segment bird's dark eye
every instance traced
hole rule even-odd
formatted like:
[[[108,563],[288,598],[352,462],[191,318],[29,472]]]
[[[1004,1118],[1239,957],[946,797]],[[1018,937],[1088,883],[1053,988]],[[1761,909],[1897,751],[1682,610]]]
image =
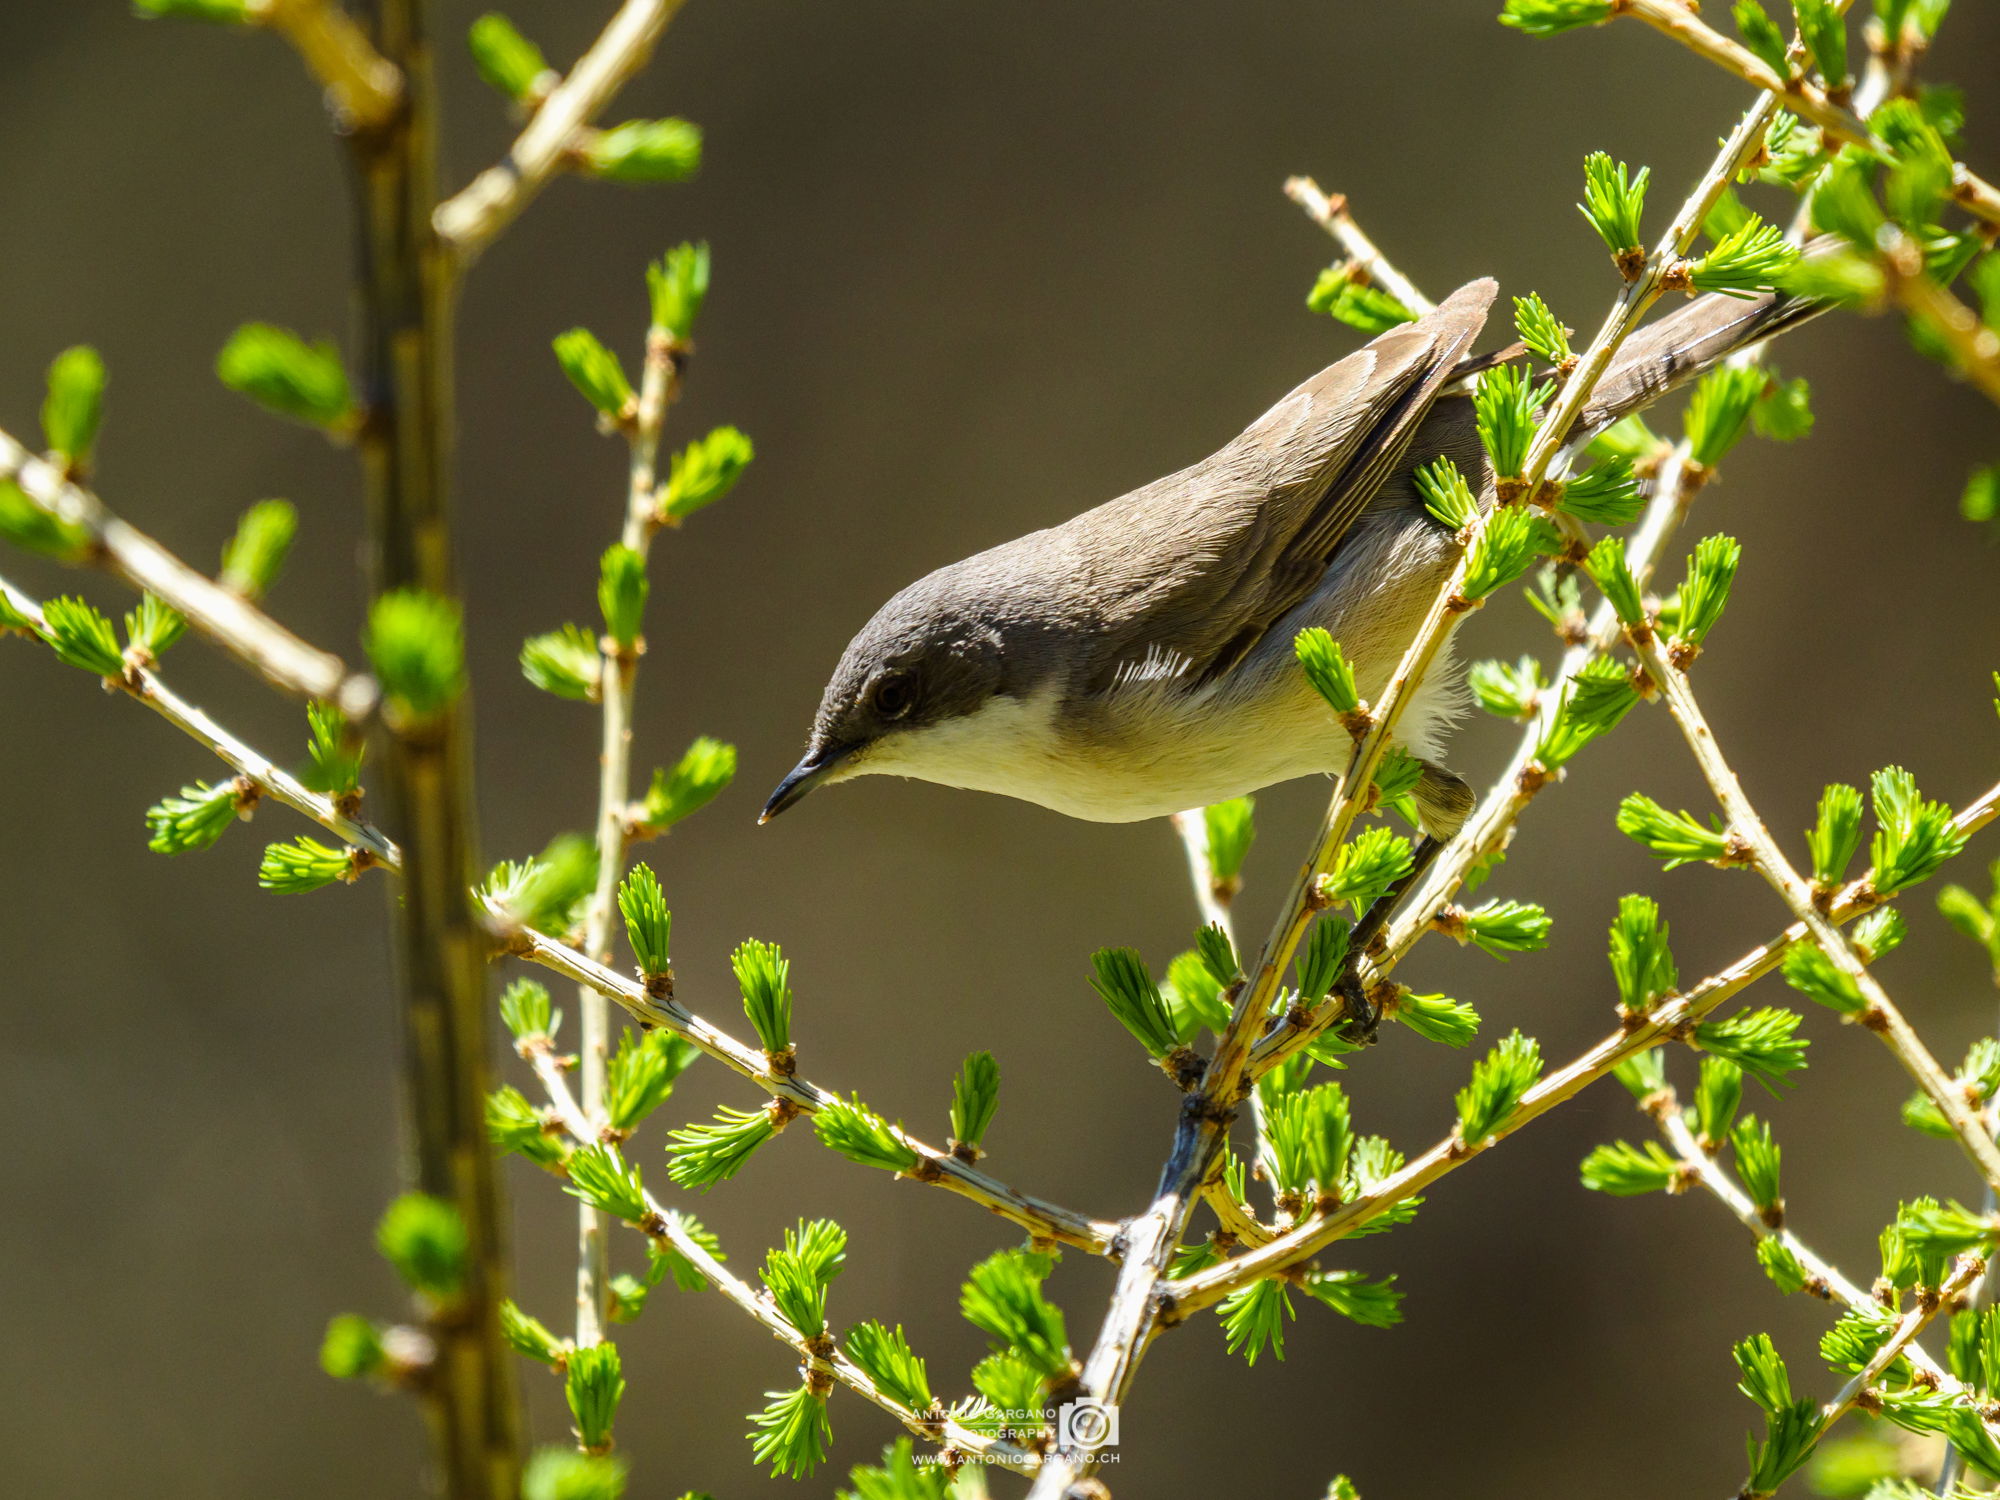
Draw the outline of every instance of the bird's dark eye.
[[[914,680],[907,674],[896,670],[879,675],[869,689],[870,704],[876,713],[884,719],[897,719],[903,717],[914,707],[916,696]]]

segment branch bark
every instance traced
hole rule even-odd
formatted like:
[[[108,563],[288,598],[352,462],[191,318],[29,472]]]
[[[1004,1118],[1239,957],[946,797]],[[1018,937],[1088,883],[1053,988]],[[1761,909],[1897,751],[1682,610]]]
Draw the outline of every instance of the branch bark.
[[[437,1330],[437,1375],[426,1389],[442,1490],[454,1500],[512,1500],[518,1494],[521,1432],[511,1361],[499,1335],[498,1312],[507,1272],[505,1218],[483,1111],[489,1083],[486,976],[488,941],[469,892],[477,862],[472,792],[469,702],[463,696],[421,728],[376,721],[374,775],[390,823],[402,832],[404,879],[392,894],[413,1184],[454,1206],[468,1233],[469,1269],[461,1313]],[[453,291],[449,264],[430,228],[435,201],[435,95],[424,0],[373,0],[366,13],[372,45],[404,78],[402,107],[378,126],[352,137],[358,208],[359,355],[365,413],[357,439],[368,499],[373,592],[411,587],[456,600],[447,477],[452,431],[451,339]]]
[[[250,10],[255,22],[283,35],[292,44],[325,91],[329,105],[344,127],[365,131],[380,127],[393,117],[402,104],[404,81],[396,66],[378,52],[338,0],[262,0]]]

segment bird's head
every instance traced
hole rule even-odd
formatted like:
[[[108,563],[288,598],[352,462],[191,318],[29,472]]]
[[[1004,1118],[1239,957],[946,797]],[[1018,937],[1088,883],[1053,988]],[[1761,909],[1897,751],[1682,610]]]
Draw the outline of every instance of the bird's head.
[[[803,758],[775,789],[759,817],[763,823],[793,805],[816,787],[875,772],[930,778],[931,761],[950,758],[948,743],[1009,687],[1004,621],[979,603],[985,593],[956,566],[936,572],[893,597],[848,645],[822,697]]]

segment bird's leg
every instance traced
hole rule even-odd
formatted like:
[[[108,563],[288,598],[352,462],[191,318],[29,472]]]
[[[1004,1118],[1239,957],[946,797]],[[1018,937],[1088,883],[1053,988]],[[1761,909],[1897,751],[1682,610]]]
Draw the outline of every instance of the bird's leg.
[[[1349,939],[1348,960],[1349,968],[1373,945],[1404,895],[1424,877],[1444,847],[1445,841],[1426,834],[1419,839],[1413,852],[1411,868],[1374,901],[1353,928]]]
[[[1472,788],[1462,777],[1435,762],[1423,761],[1423,772],[1411,793],[1417,805],[1423,834],[1413,851],[1412,868],[1371,905],[1358,922],[1350,935],[1349,966],[1373,944],[1401,898],[1424,877],[1443,847],[1461,829],[1476,801]]]
[[[1477,799],[1469,783],[1446,767],[1427,760],[1412,792],[1424,832],[1413,851],[1411,869],[1370,905],[1351,931],[1347,958],[1332,991],[1342,998],[1344,1017],[1337,1028],[1345,1039],[1364,1043],[1373,1042],[1380,1020],[1380,1008],[1369,996],[1360,979],[1360,962],[1375,944],[1400,900],[1423,879],[1447,842],[1462,828]]]
[[[1351,931],[1346,962],[1332,990],[1342,997],[1344,1017],[1338,1028],[1345,1039],[1372,1043],[1381,1019],[1380,1008],[1368,996],[1360,980],[1359,966],[1404,895],[1421,881],[1447,841],[1427,834],[1420,838],[1413,853],[1412,868],[1371,904]]]

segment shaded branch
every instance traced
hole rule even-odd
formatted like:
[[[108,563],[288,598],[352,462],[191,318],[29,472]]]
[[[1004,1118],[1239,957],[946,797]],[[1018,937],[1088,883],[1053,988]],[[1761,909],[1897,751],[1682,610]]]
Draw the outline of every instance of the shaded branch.
[[[278,33],[291,43],[324,89],[338,122],[347,128],[364,132],[386,125],[404,101],[404,77],[396,65],[384,57],[336,0],[253,0],[248,12],[250,21]]]
[[[501,1338],[498,1313],[508,1278],[507,1216],[484,1118],[489,1078],[488,936],[470,893],[478,860],[469,701],[459,690],[416,723],[381,714],[374,722],[373,780],[403,848],[402,882],[387,892],[394,949],[411,1185],[451,1205],[463,1226],[468,1250],[458,1316],[436,1325],[438,1356],[424,1392],[442,1489],[454,1500],[516,1500],[523,1431],[512,1360]],[[430,225],[436,197],[436,110],[426,0],[371,0],[363,9],[372,45],[402,73],[403,105],[374,129],[351,136],[357,235],[355,290],[362,417],[355,436],[367,505],[371,595],[413,590],[458,608],[449,483],[454,401],[451,360],[454,288]]]

